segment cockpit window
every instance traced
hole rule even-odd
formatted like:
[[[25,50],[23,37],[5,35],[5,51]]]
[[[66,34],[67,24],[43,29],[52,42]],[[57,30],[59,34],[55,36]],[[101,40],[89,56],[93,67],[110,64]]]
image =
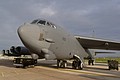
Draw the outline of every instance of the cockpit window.
[[[37,20],[33,20],[35,21],[31,22],[31,24],[35,24],[39,21]]]
[[[43,20],[33,20],[35,21],[31,22],[31,24],[35,24],[46,25],[56,29],[56,27],[53,23]]]
[[[47,22],[47,25],[53,28],[56,28],[54,24]]]
[[[51,25],[51,27],[56,28],[56,26],[54,24],[50,23]]]
[[[48,21],[47,24],[48,26],[52,26],[51,25]]]
[[[41,20],[36,24],[41,24],[45,25],[46,23],[46,21]]]

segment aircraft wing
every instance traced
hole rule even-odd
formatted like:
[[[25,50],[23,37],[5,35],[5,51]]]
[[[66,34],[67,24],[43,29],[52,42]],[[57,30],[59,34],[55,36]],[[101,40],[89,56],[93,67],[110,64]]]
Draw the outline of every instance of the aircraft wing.
[[[92,37],[87,37],[79,36],[75,36],[75,37],[79,42],[85,49],[101,49],[114,50],[120,50],[120,42],[107,40],[94,38]]]

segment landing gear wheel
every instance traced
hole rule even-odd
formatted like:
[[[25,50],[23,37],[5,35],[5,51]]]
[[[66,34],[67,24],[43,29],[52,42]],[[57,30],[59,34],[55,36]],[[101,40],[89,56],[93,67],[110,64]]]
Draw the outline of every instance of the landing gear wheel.
[[[82,70],[83,68],[83,63],[82,65],[81,61],[73,61],[72,66],[73,69],[78,69]]]
[[[18,66],[16,66],[16,68],[21,68]]]
[[[88,61],[88,65],[92,64],[91,63],[89,59]]]
[[[57,68],[60,68],[60,60],[57,60]]]
[[[73,61],[72,66],[73,69],[76,69],[77,67],[77,62],[75,61]]]
[[[88,65],[92,65],[90,64],[94,65],[94,60],[90,59],[89,61],[88,59]]]
[[[120,68],[117,68],[117,72],[119,69]]]
[[[57,68],[65,68],[67,65],[67,61],[63,60],[57,60]]]
[[[81,71],[83,68],[83,64],[81,62],[79,68]]]
[[[65,68],[67,66],[67,62],[66,61],[62,61],[61,64],[61,66],[59,67]]]

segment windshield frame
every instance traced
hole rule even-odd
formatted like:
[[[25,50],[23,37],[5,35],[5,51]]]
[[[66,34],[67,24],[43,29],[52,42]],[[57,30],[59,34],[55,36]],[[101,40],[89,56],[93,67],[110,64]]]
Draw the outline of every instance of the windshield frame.
[[[44,25],[49,26],[56,29],[56,25],[51,22],[45,20],[39,19],[35,19],[37,20],[33,20],[31,23],[31,24]]]

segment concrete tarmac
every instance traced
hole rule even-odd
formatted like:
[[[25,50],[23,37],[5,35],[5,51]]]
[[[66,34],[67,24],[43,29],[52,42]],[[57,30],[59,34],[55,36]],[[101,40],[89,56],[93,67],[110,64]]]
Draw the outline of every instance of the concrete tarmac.
[[[103,64],[99,63],[95,63],[97,64],[93,66],[87,66],[82,70],[77,70],[71,69],[71,67],[69,66],[66,68],[65,69],[61,68],[57,68],[56,65],[56,61],[44,61],[46,60],[38,61],[38,65],[33,68],[30,67],[26,69],[20,68],[15,68],[15,66],[13,66],[13,62],[12,59],[0,59],[0,80],[120,80],[120,71],[114,70],[110,70],[109,72],[107,65],[108,64],[101,63]]]

